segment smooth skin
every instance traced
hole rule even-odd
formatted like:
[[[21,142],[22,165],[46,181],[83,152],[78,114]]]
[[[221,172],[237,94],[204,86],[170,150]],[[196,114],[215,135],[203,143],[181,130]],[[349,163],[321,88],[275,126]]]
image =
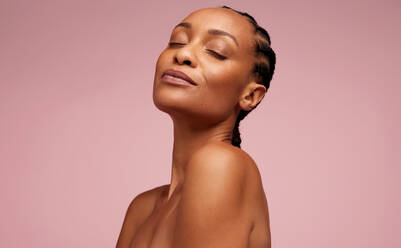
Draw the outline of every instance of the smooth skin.
[[[244,150],[231,145],[232,133],[237,115],[241,109],[250,110],[265,96],[266,89],[263,85],[257,84],[251,73],[252,67],[256,60],[253,56],[253,26],[246,18],[230,10],[221,8],[205,8],[193,12],[184,19],[171,33],[170,44],[162,52],[157,61],[153,89],[153,99],[156,107],[172,117],[174,128],[174,140],[172,158],[172,168],[170,184],[154,188],[137,195],[129,205],[117,243],[117,248],[234,248],[271,248],[268,206],[259,171],[253,159]],[[199,85],[172,85],[161,80],[162,73],[168,69],[179,70],[191,77]],[[216,34],[212,29],[221,30],[230,34],[235,40],[226,35]]]

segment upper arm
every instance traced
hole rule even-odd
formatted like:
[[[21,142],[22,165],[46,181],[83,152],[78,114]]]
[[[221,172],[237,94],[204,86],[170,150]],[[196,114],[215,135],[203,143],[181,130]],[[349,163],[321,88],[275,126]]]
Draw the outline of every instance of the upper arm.
[[[210,146],[193,156],[187,166],[187,170],[180,204],[178,208],[176,229],[174,233],[173,244],[178,248],[185,247],[220,248],[229,247],[233,248],[238,247],[245,247],[247,242],[248,234],[251,224],[247,218],[245,205],[243,200],[245,192],[246,160],[237,153],[229,149],[219,146]]]

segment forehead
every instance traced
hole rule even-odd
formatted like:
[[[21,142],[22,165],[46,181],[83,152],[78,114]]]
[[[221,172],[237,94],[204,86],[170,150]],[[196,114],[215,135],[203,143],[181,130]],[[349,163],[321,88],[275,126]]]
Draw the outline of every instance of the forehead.
[[[222,8],[206,8],[204,9],[196,10],[183,19],[182,22],[188,22],[192,24],[192,28],[197,30],[202,31],[210,29],[219,29],[229,33],[235,37],[238,41],[239,45],[243,48],[247,47],[247,49],[254,39],[253,30],[253,26],[247,19],[247,17],[241,15],[231,10]]]

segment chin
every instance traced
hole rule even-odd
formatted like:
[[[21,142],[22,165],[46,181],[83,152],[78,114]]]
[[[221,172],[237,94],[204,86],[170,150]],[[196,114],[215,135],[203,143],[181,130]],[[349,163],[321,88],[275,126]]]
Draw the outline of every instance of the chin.
[[[188,114],[194,111],[194,107],[196,106],[194,97],[189,95],[188,92],[183,91],[179,89],[172,87],[166,88],[168,87],[156,87],[153,92],[153,100],[154,104],[157,108],[163,112],[170,114],[188,113]]]

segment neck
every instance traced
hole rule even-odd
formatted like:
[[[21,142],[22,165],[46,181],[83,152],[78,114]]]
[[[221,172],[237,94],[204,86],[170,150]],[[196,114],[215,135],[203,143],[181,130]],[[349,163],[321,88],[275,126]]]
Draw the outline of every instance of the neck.
[[[172,157],[172,167],[170,185],[168,195],[168,200],[170,198],[176,188],[182,185],[185,178],[187,164],[192,154],[202,146],[210,142],[225,142],[231,144],[232,132],[235,122],[235,115],[234,115],[224,121],[207,127],[194,124],[189,124],[189,122],[184,120],[173,118],[174,130],[174,139]]]

